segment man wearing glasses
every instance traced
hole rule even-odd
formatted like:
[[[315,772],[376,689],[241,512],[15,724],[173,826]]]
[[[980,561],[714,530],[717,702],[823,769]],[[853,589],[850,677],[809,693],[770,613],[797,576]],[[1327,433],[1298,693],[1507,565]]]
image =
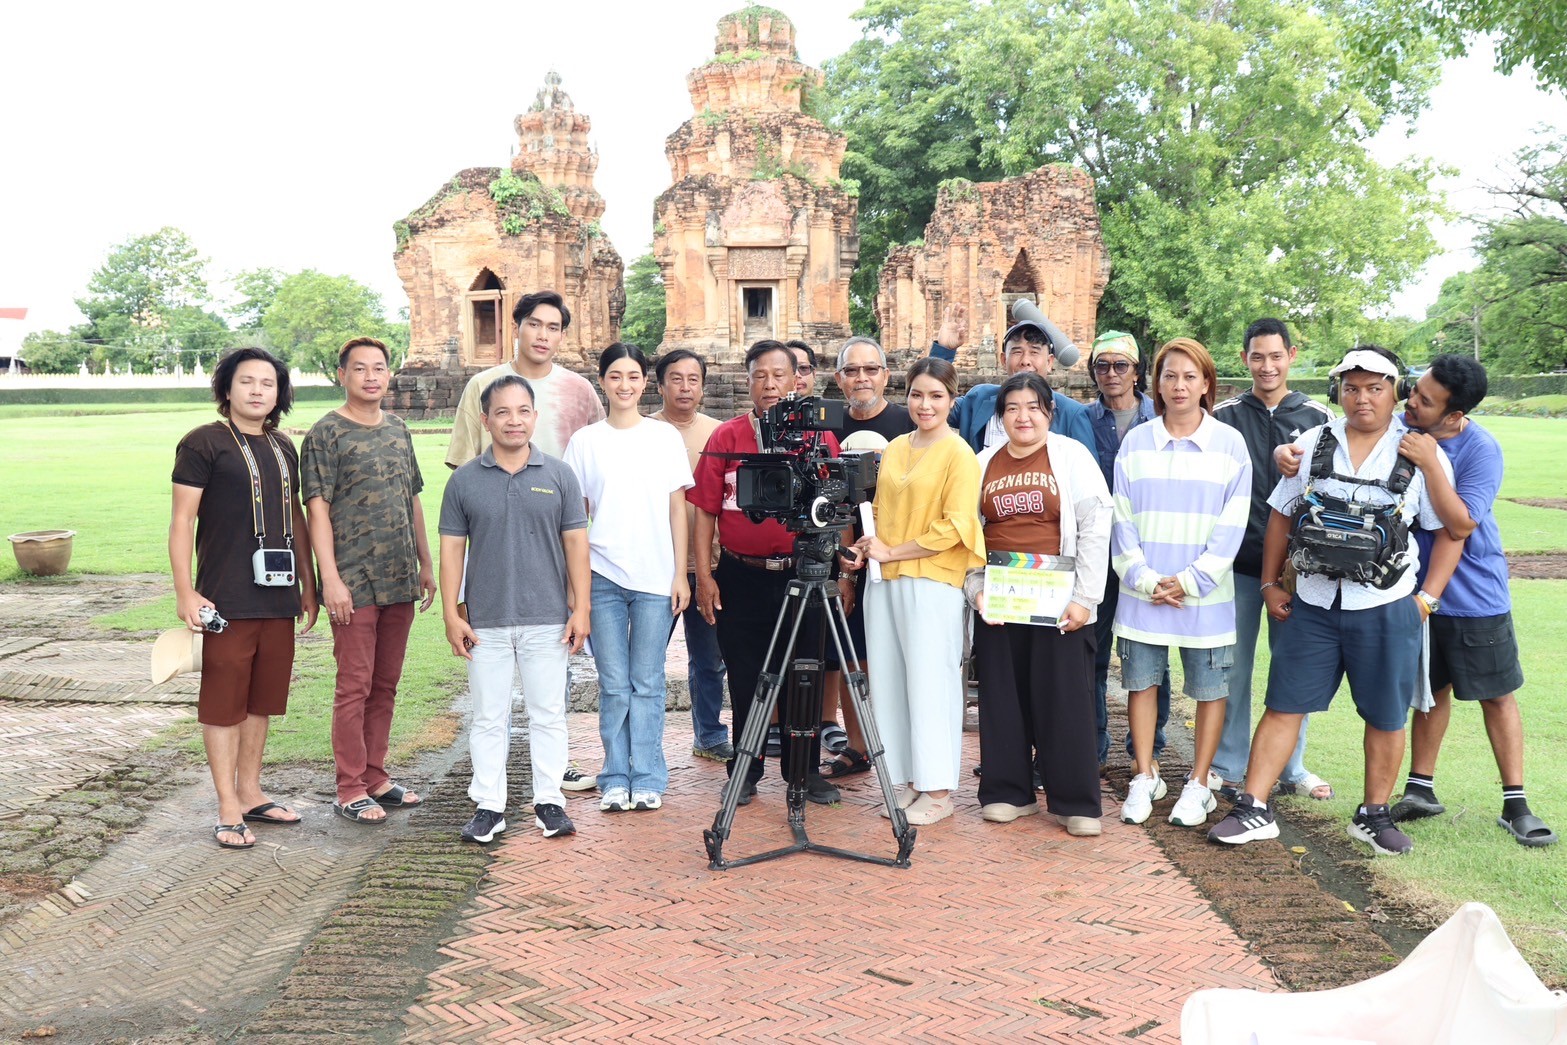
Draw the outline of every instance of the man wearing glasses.
[[[916,427],[907,409],[889,404],[884,395],[890,374],[884,350],[876,340],[856,335],[845,341],[838,354],[834,378],[848,405],[844,426],[832,432],[841,444],[857,433],[868,432],[879,438],[882,446],[899,436],[913,432]],[[833,716],[836,707],[843,714],[845,744],[840,748],[828,747],[833,757],[823,763],[822,773],[831,779],[866,772],[871,768],[863,735],[839,673],[830,674],[824,716]],[[866,650],[863,604],[867,574],[864,570],[854,573],[855,593],[851,605],[846,607],[850,637],[863,667]]]
[[[973,386],[954,403],[949,421],[977,454],[992,445],[1006,442],[1007,438],[995,409],[999,384],[979,384]],[[1032,371],[1047,379],[1054,366],[1056,346],[1051,333],[1038,323],[1025,319],[1007,330],[998,347],[998,360],[1009,376],[1025,371]],[[1076,439],[1093,451],[1095,446],[1085,407],[1074,398],[1055,390],[1050,429],[1052,433]],[[953,302],[944,309],[942,324],[928,354],[952,363],[967,334],[967,307]]]
[[[1153,399],[1143,391],[1140,350],[1133,335],[1118,331],[1107,331],[1096,338],[1090,352],[1090,369],[1099,392],[1097,398],[1086,406],[1094,438],[1092,448],[1108,485],[1113,483],[1114,463],[1121,444],[1129,430],[1156,417]],[[1108,710],[1106,696],[1108,671],[1114,642],[1111,633],[1119,597],[1119,582],[1113,570],[1109,570],[1096,624],[1095,688],[1099,762],[1103,767],[1109,752]],[[1164,729],[1169,717],[1170,693],[1168,673],[1158,688],[1154,757],[1157,761],[1165,745]]]
[[[807,343],[801,340],[790,340],[785,343],[796,359],[795,394],[802,397],[814,394],[817,359],[814,349]]]

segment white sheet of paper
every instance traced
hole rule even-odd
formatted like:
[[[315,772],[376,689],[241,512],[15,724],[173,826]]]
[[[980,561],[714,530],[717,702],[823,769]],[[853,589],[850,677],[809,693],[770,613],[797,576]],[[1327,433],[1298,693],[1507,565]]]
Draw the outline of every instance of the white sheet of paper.
[[[872,537],[876,536],[872,502],[864,501],[858,505],[864,535]],[[873,559],[868,559],[869,581],[878,582],[882,581],[881,564]]]

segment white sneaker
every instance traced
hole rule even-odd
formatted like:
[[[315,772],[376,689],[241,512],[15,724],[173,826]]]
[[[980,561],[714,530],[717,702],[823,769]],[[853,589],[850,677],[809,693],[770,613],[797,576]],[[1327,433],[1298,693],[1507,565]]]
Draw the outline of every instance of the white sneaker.
[[[1131,780],[1126,798],[1123,803],[1121,817],[1124,822],[1138,824],[1145,822],[1151,814],[1153,801],[1163,798],[1168,789],[1160,777],[1140,773]]]
[[[1216,791],[1224,786],[1224,778],[1219,774],[1210,768],[1207,774],[1207,786],[1210,791]]]
[[[623,787],[614,787],[605,792],[601,798],[599,805],[600,811],[611,812],[623,812],[631,810],[631,796],[629,790]]]
[[[1170,823],[1180,826],[1193,827],[1206,825],[1207,814],[1215,810],[1217,804],[1209,787],[1195,780],[1189,779],[1185,783],[1181,793],[1168,818]]]
[[[662,803],[660,793],[650,790],[635,790],[632,795],[632,805],[636,811],[647,811],[660,809]]]

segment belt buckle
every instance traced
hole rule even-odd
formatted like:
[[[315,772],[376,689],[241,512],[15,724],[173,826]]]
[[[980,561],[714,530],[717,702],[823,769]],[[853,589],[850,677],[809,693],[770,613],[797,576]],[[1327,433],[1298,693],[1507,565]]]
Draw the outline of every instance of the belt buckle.
[[[764,568],[769,571],[779,572],[787,570],[791,566],[791,561],[788,557],[782,558],[764,557],[762,560]]]

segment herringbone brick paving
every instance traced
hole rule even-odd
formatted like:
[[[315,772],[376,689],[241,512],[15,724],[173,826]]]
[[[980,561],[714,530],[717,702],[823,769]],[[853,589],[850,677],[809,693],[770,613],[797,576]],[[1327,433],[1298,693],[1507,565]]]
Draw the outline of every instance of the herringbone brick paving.
[[[307,818],[301,827],[257,827],[258,847],[249,853],[227,852],[212,844],[208,827],[213,821],[211,786],[202,771],[191,770],[175,796],[157,805],[141,826],[70,884],[0,929],[0,1027],[77,1012],[157,1014],[148,1022],[185,1020],[209,1008],[258,1003],[287,969],[294,953],[313,935],[322,917],[345,898],[364,866],[399,828],[366,829],[332,816],[326,804],[296,795],[276,795]]]
[[[0,700],[0,816],[25,810],[50,797],[65,792],[104,769],[187,713],[184,709],[166,706],[126,705],[107,708]]]
[[[911,869],[895,869],[804,854],[732,871],[708,871],[700,835],[715,813],[723,768],[689,757],[689,719],[671,714],[666,737],[672,780],[662,811],[603,815],[592,800],[569,803],[580,834],[565,840],[542,840],[520,809],[460,934],[442,949],[451,960],[430,976],[430,991],[406,1015],[410,1042],[497,1039],[687,1041],[714,1035],[737,1041],[945,1041],[1093,1039],[1177,1041],[1180,1008],[1191,991],[1210,986],[1275,987],[1274,978],[1166,859],[1143,828],[1118,823],[1118,804],[1107,794],[1103,837],[1073,839],[1043,814],[1004,826],[982,822],[967,775],[952,820],[921,829]],[[889,822],[875,815],[880,790],[865,776],[852,778],[840,808],[808,807],[807,826],[816,841],[888,856],[894,851]],[[735,858],[789,842],[781,784],[772,774],[751,806],[741,810],[725,854]],[[594,750],[596,719],[573,715],[573,752]],[[977,737],[968,735],[964,773],[977,757]]]

